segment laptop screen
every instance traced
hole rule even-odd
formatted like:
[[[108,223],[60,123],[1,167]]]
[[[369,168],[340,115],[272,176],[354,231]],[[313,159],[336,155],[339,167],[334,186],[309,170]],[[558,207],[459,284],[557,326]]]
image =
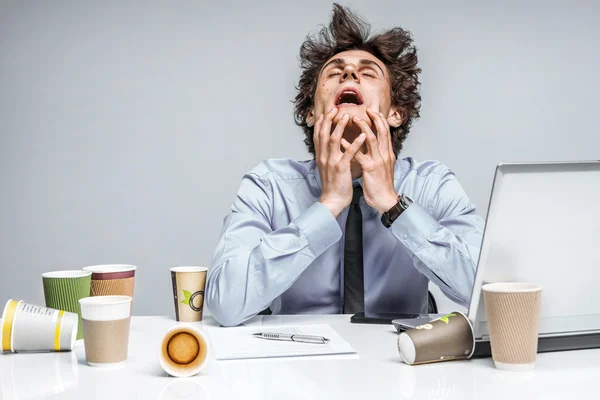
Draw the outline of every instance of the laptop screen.
[[[484,283],[518,281],[543,284],[540,329],[540,335],[552,335],[600,330],[600,290],[595,289],[600,279],[600,161],[581,162],[510,164],[502,164],[497,167],[490,200],[483,239],[468,316],[474,326],[476,337],[480,338],[487,334],[487,321],[481,288]]]

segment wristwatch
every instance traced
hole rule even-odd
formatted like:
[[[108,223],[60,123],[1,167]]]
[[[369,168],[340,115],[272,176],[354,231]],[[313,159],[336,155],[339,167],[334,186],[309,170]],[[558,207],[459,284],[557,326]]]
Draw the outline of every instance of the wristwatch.
[[[414,202],[410,197],[402,194],[398,198],[398,202],[389,210],[382,214],[381,221],[386,228],[389,228],[398,217]]]

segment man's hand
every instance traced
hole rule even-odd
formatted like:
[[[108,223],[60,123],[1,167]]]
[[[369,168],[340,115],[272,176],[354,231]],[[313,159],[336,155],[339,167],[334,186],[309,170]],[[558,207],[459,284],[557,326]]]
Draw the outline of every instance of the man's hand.
[[[363,188],[364,197],[367,204],[376,209],[382,214],[390,209],[398,200],[398,195],[395,190],[394,185],[394,168],[396,159],[391,142],[390,129],[388,124],[382,114],[367,109],[367,113],[373,122],[377,132],[377,137],[366,122],[354,116],[354,121],[366,135],[367,151],[366,153],[359,151],[354,157],[362,168]],[[341,142],[345,150],[350,149],[350,144],[343,138]]]
[[[334,108],[325,115],[321,115],[315,125],[314,132],[314,139],[316,154],[316,161],[320,174],[322,186],[322,193],[319,201],[327,207],[336,218],[351,202],[353,194],[351,168],[351,161],[358,153],[367,136],[363,133],[351,144],[346,141],[348,145],[343,153],[341,149],[342,136],[350,118],[346,113],[338,122],[332,134],[331,131],[332,122],[339,109]]]

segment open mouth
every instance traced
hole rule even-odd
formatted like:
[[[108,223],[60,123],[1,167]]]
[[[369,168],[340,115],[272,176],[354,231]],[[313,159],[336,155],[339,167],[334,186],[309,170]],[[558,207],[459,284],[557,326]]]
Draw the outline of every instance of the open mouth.
[[[346,105],[362,105],[363,103],[362,97],[358,91],[354,89],[345,89],[340,92],[337,97],[335,102],[335,106]]]

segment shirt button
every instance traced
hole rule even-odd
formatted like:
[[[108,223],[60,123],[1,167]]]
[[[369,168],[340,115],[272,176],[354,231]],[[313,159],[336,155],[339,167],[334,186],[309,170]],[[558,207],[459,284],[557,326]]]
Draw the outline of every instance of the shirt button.
[[[407,239],[407,235],[405,234],[403,234],[402,237],[403,240],[406,240]]]

